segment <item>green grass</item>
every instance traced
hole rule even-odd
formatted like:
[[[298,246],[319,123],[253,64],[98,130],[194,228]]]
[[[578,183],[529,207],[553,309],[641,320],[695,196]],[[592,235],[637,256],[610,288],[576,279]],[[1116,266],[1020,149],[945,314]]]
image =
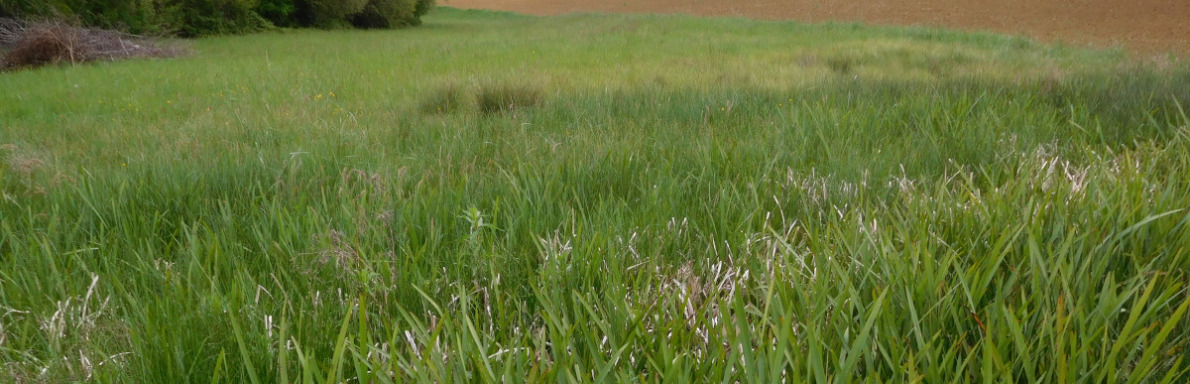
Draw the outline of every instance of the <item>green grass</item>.
[[[1123,53],[1047,46],[1016,38],[929,30],[662,16],[579,15],[544,18],[443,8],[426,17],[424,27],[395,31],[306,31],[196,40],[193,57],[41,69],[0,75],[0,382],[600,382],[1183,382],[1189,379],[1190,307],[1190,67],[1139,63]]]

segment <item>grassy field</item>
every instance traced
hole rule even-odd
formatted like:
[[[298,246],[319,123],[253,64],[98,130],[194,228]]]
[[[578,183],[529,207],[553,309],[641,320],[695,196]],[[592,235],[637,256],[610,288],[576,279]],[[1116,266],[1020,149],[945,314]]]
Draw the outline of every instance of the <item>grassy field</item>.
[[[578,15],[543,18],[443,8],[426,17],[424,27],[395,31],[303,31],[196,40],[191,57],[0,73],[0,382],[252,383],[521,382],[1184,382],[1189,379],[1190,315],[1190,67],[1176,62],[1135,62],[1126,53],[1047,46],[1016,38],[929,30],[664,16]]]

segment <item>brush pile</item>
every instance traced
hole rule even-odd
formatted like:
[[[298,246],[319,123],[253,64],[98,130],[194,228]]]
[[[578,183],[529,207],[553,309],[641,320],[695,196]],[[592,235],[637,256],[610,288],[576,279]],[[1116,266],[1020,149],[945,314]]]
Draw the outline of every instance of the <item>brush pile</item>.
[[[184,53],[181,49],[162,46],[152,39],[107,30],[77,27],[61,22],[47,22],[27,23],[14,19],[0,19],[0,52],[4,53],[0,61],[0,70],[17,70],[57,64],[74,64],[98,61],[112,61],[135,58],[174,57]]]

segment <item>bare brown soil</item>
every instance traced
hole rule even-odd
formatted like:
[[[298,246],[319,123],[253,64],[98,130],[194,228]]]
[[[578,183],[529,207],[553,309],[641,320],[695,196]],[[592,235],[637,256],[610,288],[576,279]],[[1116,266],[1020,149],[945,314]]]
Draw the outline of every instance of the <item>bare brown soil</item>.
[[[439,0],[439,4],[455,7],[501,10],[540,15],[549,15],[580,12],[679,13],[706,16],[734,16],[764,19],[784,19],[808,22],[851,21],[885,25],[918,25],[1025,35],[1049,42],[1060,41],[1077,45],[1122,46],[1134,51],[1147,54],[1168,52],[1183,54],[1190,53],[1190,0]]]

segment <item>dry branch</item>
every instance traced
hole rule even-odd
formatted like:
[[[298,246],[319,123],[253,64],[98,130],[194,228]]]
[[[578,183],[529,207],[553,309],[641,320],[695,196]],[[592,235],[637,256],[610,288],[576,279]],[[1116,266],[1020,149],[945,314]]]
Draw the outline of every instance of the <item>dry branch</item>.
[[[61,22],[49,22],[27,23],[11,19],[0,19],[0,49],[7,51],[0,62],[0,68],[11,70],[36,67],[61,63],[75,64],[96,61],[111,61],[134,58],[173,57],[181,55],[184,51],[175,47],[165,47],[153,39],[107,30],[77,27]]]

